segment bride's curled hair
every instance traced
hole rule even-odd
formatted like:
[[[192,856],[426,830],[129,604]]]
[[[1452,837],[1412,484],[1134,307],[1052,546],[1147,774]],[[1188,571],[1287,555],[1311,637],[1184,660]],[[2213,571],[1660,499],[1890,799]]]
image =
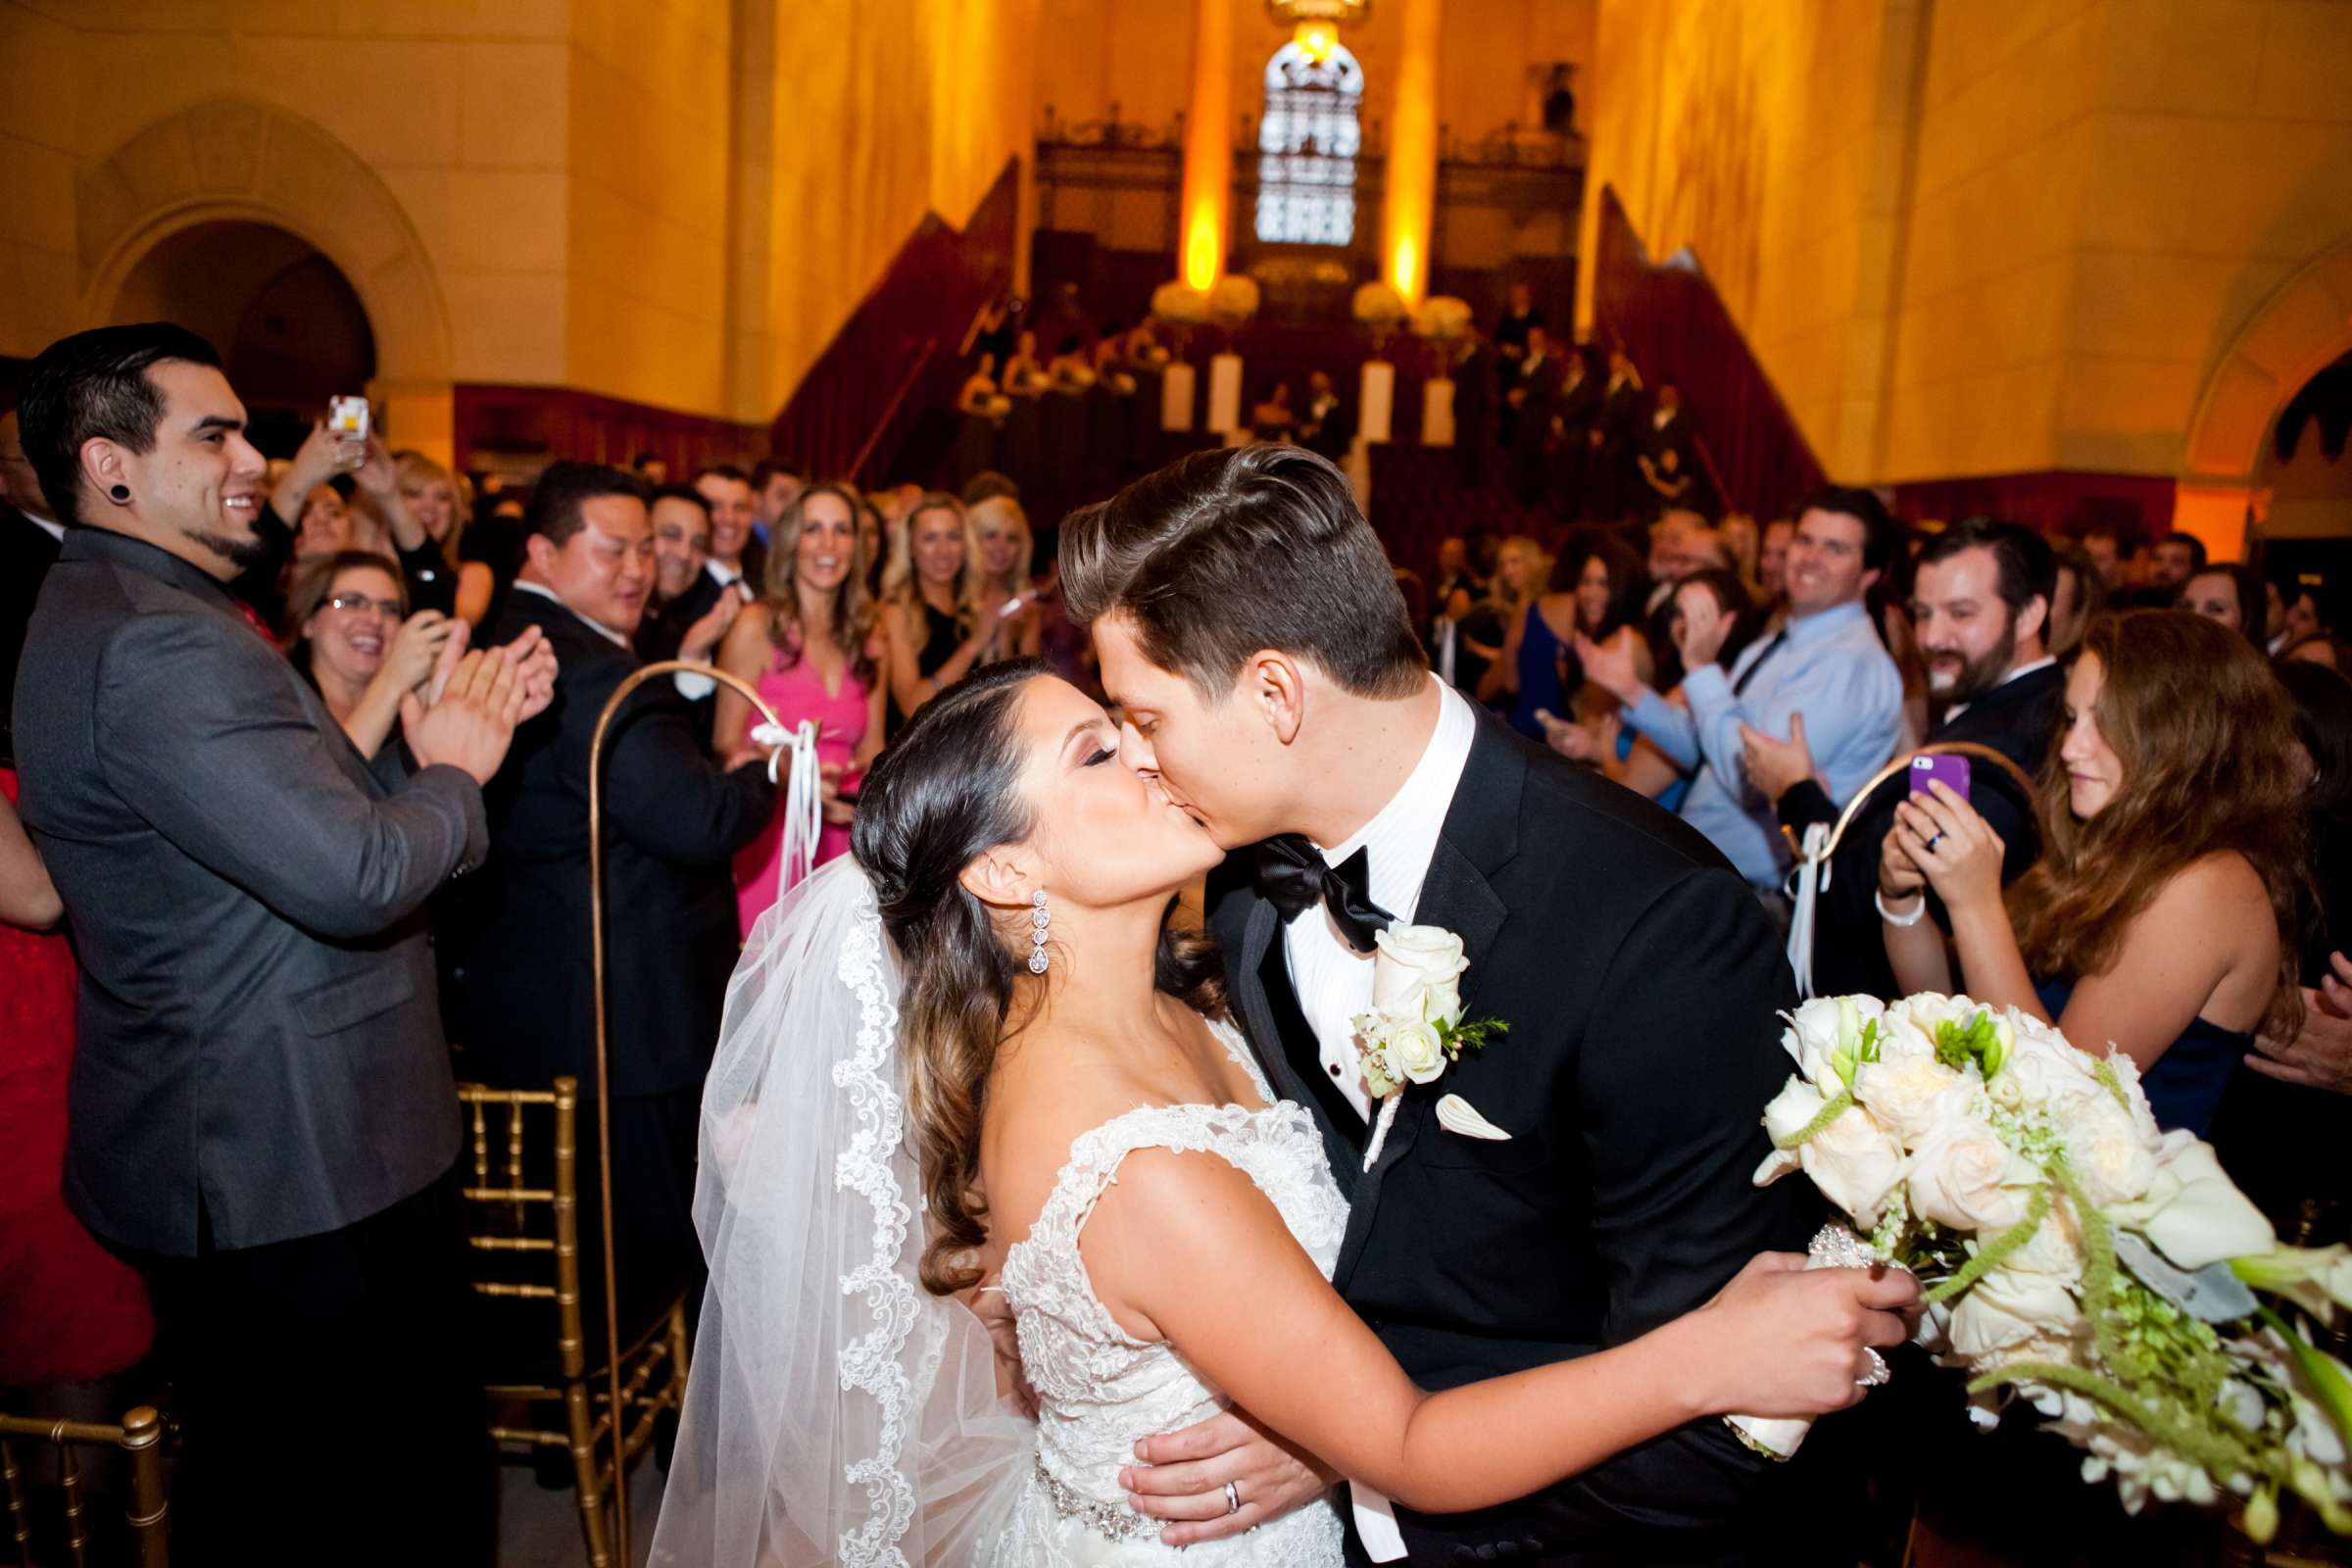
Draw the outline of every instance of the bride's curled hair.
[[[961,884],[960,873],[979,854],[1029,837],[1035,818],[1019,787],[1025,760],[1015,735],[1015,707],[1024,686],[1052,671],[1039,660],[991,664],[944,691],[918,710],[873,767],[862,789],[853,828],[853,854],[876,889],[880,916],[899,954],[904,977],[900,1029],[931,1233],[919,1268],[925,1288],[941,1296],[972,1286],[981,1273],[968,1254],[985,1240],[986,1204],[978,1191],[980,1138],[990,1078],[1027,951],[1025,911],[1017,933]],[[1222,1012],[1222,989],[1215,953],[1199,934],[1168,930],[1161,935],[1156,984],[1203,1012]]]

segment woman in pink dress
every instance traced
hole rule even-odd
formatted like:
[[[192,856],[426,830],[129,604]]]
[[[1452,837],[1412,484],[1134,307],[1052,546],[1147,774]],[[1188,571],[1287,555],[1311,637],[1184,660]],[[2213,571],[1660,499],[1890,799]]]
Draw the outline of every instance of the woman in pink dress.
[[[881,749],[886,685],[877,672],[866,636],[865,564],[859,558],[858,494],[845,483],[825,482],[806,489],[778,519],[767,560],[764,597],[740,613],[721,648],[720,667],[753,683],[789,730],[808,719],[816,722],[819,764],[830,785],[814,860],[819,865],[849,849],[849,827],[858,779]],[[738,854],[735,866],[741,925],[745,934],[783,892],[781,811],[762,835]],[[750,703],[723,685],[715,698],[714,732],[738,754],[753,750],[749,732],[761,720]]]

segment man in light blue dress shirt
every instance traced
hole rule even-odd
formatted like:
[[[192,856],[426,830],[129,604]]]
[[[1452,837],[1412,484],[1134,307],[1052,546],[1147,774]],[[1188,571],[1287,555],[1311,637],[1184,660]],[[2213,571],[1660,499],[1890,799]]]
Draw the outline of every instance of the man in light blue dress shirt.
[[[1900,735],[1901,677],[1872,622],[1864,598],[1888,564],[1898,529],[1875,494],[1833,485],[1806,500],[1787,559],[1788,618],[1784,629],[1745,648],[1728,671],[1715,662],[1731,624],[1708,605],[1683,618],[1679,643],[1688,674],[1682,688],[1688,707],[1669,703],[1638,679],[1629,658],[1586,657],[1587,676],[1621,699],[1624,719],[1694,778],[1679,814],[1715,844],[1752,885],[1777,890],[1788,861],[1771,803],[1746,780],[1742,764],[1741,724],[1780,738],[1788,735],[1791,716],[1799,712],[1832,799],[1843,803],[1891,756]]]

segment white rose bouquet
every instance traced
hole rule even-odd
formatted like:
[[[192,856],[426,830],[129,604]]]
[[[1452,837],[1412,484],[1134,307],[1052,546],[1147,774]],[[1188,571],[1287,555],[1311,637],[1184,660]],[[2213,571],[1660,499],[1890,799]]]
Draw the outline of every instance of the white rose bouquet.
[[[2159,1132],[2130,1056],[2086,1054],[2036,1017],[1924,993],[1889,1004],[1860,995],[1815,1000],[1791,1014],[1783,1041],[1798,1069],[1763,1114],[1775,1150],[1754,1176],[1760,1186],[1801,1169],[1862,1233],[1824,1232],[1826,1241],[1913,1270],[1924,1286],[1919,1343],[1970,1375],[1971,1419],[1989,1429],[2010,1400],[2023,1401],[2082,1449],[2085,1482],[2116,1481],[2128,1511],[2153,1496],[2211,1505],[2233,1499],[2246,1534],[2262,1543],[2277,1529],[2280,1493],[2301,1496],[2335,1533],[2352,1535],[2352,1376],[2253,1292],[2276,1296],[2325,1322],[2352,1298],[2352,1256],[2341,1247],[2312,1251],[2279,1246],[2270,1225],[2222,1170],[2211,1148],[2184,1131]],[[1786,1455],[1803,1436],[1801,1424],[1733,1421],[1754,1444]]]
[[[1367,1172],[1375,1163],[1395,1119],[1405,1084],[1429,1084],[1442,1076],[1465,1049],[1476,1050],[1508,1031],[1507,1023],[1493,1018],[1464,1024],[1459,980],[1469,965],[1460,936],[1439,927],[1398,923],[1376,934],[1372,1007],[1351,1019],[1366,1088],[1382,1104],[1363,1163]]]

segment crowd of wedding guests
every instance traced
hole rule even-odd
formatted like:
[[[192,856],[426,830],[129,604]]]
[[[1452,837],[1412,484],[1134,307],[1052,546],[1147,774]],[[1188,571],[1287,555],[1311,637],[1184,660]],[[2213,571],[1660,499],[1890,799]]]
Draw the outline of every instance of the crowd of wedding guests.
[[[1628,354],[1552,332],[1529,283],[1511,283],[1500,315],[1406,356],[1450,380],[1454,477],[1465,492],[1501,478],[1520,506],[1565,522],[1625,517],[1653,520],[1669,510],[1709,502],[1693,427],[1671,378],[1647,384]],[[1177,454],[1170,441],[1219,439],[1162,434],[1162,382],[1180,348],[1151,317],[1093,318],[1065,283],[1040,311],[1016,296],[994,302],[976,317],[964,345],[944,473],[957,486],[984,472],[1008,472],[1049,520]],[[1297,376],[1251,365],[1240,422],[1254,439],[1291,442],[1346,465],[1358,439],[1362,410],[1329,366]]]
[[[2078,1039],[2113,1040],[2138,1060],[2160,1119],[2208,1134],[2292,1241],[2346,1237],[2341,1172],[2298,1157],[2352,1127],[2352,683],[2328,586],[2210,561],[2194,536],[2053,538],[1993,518],[1908,527],[1871,491],[1828,486],[1768,522],[1690,511],[1671,386],[1642,396],[1631,366],[1555,352],[1518,298],[1493,374],[1515,480],[1564,517],[1621,518],[1562,538],[1449,536],[1431,578],[1397,572],[1437,671],[1522,734],[1658,801],[1713,842],[1785,924],[1797,855],[1843,825],[1806,924],[1819,992],[1944,989],[2043,1010]],[[474,758],[446,872],[368,922],[282,910],[296,947],[416,939],[439,1008],[395,1007],[406,1034],[374,1040],[385,991],[313,990],[279,1000],[315,1033],[348,1031],[384,1051],[446,1042],[457,1077],[526,1089],[592,1074],[587,774],[596,719],[622,685],[640,681],[606,744],[607,895],[612,915],[611,1124],[624,1318],[693,1287],[699,1260],[690,1215],[698,1102],[737,944],[787,889],[774,734],[726,673],[815,745],[823,862],[845,852],[860,780],[896,727],[941,690],[992,662],[1040,655],[1082,689],[1099,689],[1019,485],[984,467],[953,494],[903,482],[867,490],[777,456],[673,476],[650,455],[624,468],[559,461],[522,488],[318,424],[289,459],[220,458],[254,537],[225,555],[211,609],[244,638],[217,656],[280,660],[286,686],[252,714],[173,699],[262,832],[252,842],[160,839],[203,876],[269,904],[269,878],[240,860],[319,799],[290,802],[250,731],[330,724],[348,746],[353,825],[449,768],[426,727],[461,668],[547,683]],[[160,330],[43,356],[24,412],[0,417],[0,1089],[12,1133],[0,1152],[0,1388],[87,1380],[142,1364],[157,1337],[183,1358],[231,1343],[250,1360],[260,1326],[231,1334],[180,1265],[238,1253],[282,1178],[280,1150],[212,1147],[245,1133],[182,1129],[204,1198],[172,1231],[113,1232],[107,1184],[152,1179],[139,1151],[94,1145],[167,1076],[218,1070],[194,1036],[159,1070],[151,1028],[76,1015],[76,1000],[139,985],[88,878],[36,853],[79,831],[43,800],[100,783],[139,808],[127,780],[60,777],[55,728],[25,721],[68,633],[43,579],[84,559],[74,542],[161,505],[131,477],[101,495],[80,457],[90,441],[164,441],[193,397],[234,437],[235,398],[201,341]],[[1148,325],[1039,361],[1036,325],[989,323],[964,412],[997,422],[1003,399],[1086,387],[1154,362]],[[337,1088],[418,1148],[456,1148],[445,1074]],[[1975,747],[1965,790],[1870,781],[1925,747]],[[284,1264],[238,1277],[247,1298],[313,1314],[324,1290]],[[1326,382],[1260,414],[1292,438],[1339,419]],[[351,1376],[351,1349],[314,1332],[295,1371],[322,1381]],[[252,1137],[283,1138],[313,1105],[300,1075],[229,1092],[293,1094],[297,1108]],[[326,1190],[382,1156],[373,1145],[320,1151]],[[392,815],[348,859],[422,854]],[[116,672],[129,691],[206,679],[194,665]],[[176,572],[146,545],[122,545],[117,571]],[[370,1215],[321,1211],[332,1236],[357,1235]],[[365,1051],[304,1074],[369,1071]],[[215,1452],[198,1485],[238,1467]]]
[[[1873,492],[1828,486],[1770,523],[1669,510],[1655,524],[1574,531],[1550,553],[1531,537],[1444,541],[1433,587],[1411,580],[1406,597],[1427,603],[1433,665],[1523,733],[1666,805],[1714,842],[1787,926],[1801,846],[1853,807],[1811,919],[1810,975],[1820,993],[1946,990],[2040,1008],[2076,1036],[2114,1040],[2139,1061],[2161,1120],[2220,1137],[2295,1114],[2342,1131],[2352,1078],[2352,876],[2342,850],[2352,706],[2327,585],[2208,561],[2198,539],[2175,532],[2138,549],[2103,530],[2077,542],[1985,517],[1916,529],[1897,522]],[[2249,1137],[2236,1156],[2287,1234],[2343,1235],[2342,1183]],[[1965,795],[1872,778],[1922,751],[1978,747]]]
[[[619,1319],[632,1335],[701,1275],[690,1208],[701,1091],[740,939],[786,890],[776,735],[721,670],[755,691],[787,731],[809,728],[822,822],[815,862],[843,854],[859,778],[895,726],[942,688],[989,662],[1043,654],[1083,682],[1088,657],[1011,484],[986,474],[959,496],[901,484],[870,493],[776,458],[687,474],[558,461],[521,488],[453,471],[425,455],[316,427],[290,458],[269,463],[242,439],[242,413],[208,345],[172,328],[124,328],[66,342],[34,364],[23,413],[0,417],[7,680],[0,763],[0,1092],[11,1132],[0,1180],[0,1389],[48,1389],[115,1375],[142,1394],[169,1380],[184,1431],[174,1527],[188,1541],[220,1540],[266,1495],[347,1489],[350,1452],[314,1477],[264,1431],[318,1389],[404,1401],[416,1420],[384,1429],[444,1456],[432,1506],[409,1510],[411,1558],[488,1560],[494,1512],[479,1387],[514,1325],[481,1335],[458,1266],[456,1079],[535,1090],[568,1074],[593,1096],[594,980],[588,961],[590,751],[600,713],[651,662],[687,666],[638,683],[607,733],[602,773],[612,1051],[609,1107]],[[230,844],[142,804],[161,774],[120,753],[61,750],[60,663],[96,666],[141,639],[162,640],[111,689],[172,697],[143,729],[157,770],[175,753],[244,832]],[[169,862],[219,906],[183,932],[62,845],[91,821],[90,790],[154,829],[104,831],[124,853]],[[455,773],[425,734],[457,713],[455,671],[510,665],[543,688]],[[211,489],[179,490],[140,468],[94,496],[78,457],[100,449],[169,456],[201,402]],[[267,1034],[227,1041],[207,1009],[151,1008],[192,972],[314,1041],[307,1054]],[[602,1321],[598,1186],[582,1183],[587,1321]],[[268,922],[284,953],[233,962],[208,946]],[[254,1114],[188,1122],[172,1111],[221,1092]],[[457,840],[423,833],[410,803],[438,794]],[[342,879],[277,900],[282,881],[321,863]],[[524,1184],[546,1186],[552,1150],[532,1145]],[[594,1171],[594,1102],[582,1108],[582,1170]],[[149,1192],[194,1208],[149,1219]],[[366,1136],[340,1123],[364,1100]],[[92,1007],[93,994],[151,1002]]]

